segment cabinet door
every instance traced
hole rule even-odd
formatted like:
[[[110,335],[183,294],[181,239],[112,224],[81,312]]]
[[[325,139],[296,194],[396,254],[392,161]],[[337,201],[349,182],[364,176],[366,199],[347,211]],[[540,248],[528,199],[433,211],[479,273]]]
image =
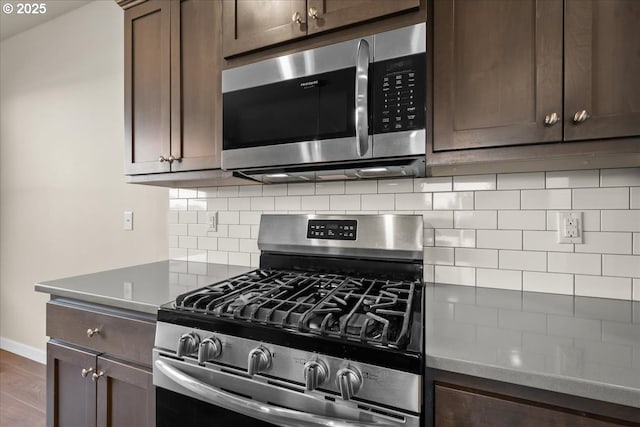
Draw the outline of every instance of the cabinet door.
[[[155,426],[155,396],[151,371],[149,370],[99,356],[97,363],[97,370],[100,377],[97,381],[97,427],[119,427],[124,426],[151,427]]]
[[[310,15],[315,12],[316,19],[312,17],[308,18],[308,33],[311,34],[369,20],[403,11],[409,9],[420,7],[420,0],[308,0],[308,7],[307,14]]]
[[[562,66],[563,2],[559,0],[434,0],[434,73],[433,82],[434,106],[433,141],[434,151],[560,141],[562,137]],[[557,122],[550,126],[545,125],[545,117],[556,112]]]
[[[49,341],[47,345],[47,427],[90,427],[96,424],[96,384],[91,378],[96,366],[96,353],[82,350]],[[87,375],[83,377],[82,369],[88,370]]]
[[[565,140],[573,140],[633,136],[640,135],[640,2],[633,0],[566,0],[565,14]],[[583,115],[586,121],[580,122],[580,113],[584,110],[589,115]]]
[[[223,8],[223,52],[225,57],[291,40],[306,35],[306,0],[226,0],[222,2]],[[293,22],[292,17],[296,12],[300,14],[301,23]]]
[[[470,426],[485,427],[504,427],[519,426],[524,427],[553,426],[562,427],[566,426],[583,427],[612,427],[618,425],[584,416],[530,404],[523,401],[509,400],[465,390],[461,390],[440,385],[435,386],[435,425],[439,427]]]
[[[222,128],[221,81],[221,1],[179,0],[171,3],[171,155],[180,161],[171,162],[171,171],[181,171],[220,168]]]
[[[170,162],[159,162],[160,156],[169,157],[170,151],[170,2],[162,0],[150,0],[125,11],[125,141],[125,174],[139,174],[165,172],[170,170]]]

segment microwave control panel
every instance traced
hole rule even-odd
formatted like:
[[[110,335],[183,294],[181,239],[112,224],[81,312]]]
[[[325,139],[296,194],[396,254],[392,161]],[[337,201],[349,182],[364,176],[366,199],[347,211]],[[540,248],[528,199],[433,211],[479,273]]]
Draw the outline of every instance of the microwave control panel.
[[[373,63],[373,84],[372,88],[374,104],[373,110],[374,133],[398,132],[425,128],[426,66],[426,55],[422,53]]]
[[[357,234],[357,220],[309,220],[308,223],[307,234],[307,238],[338,240],[356,240]]]

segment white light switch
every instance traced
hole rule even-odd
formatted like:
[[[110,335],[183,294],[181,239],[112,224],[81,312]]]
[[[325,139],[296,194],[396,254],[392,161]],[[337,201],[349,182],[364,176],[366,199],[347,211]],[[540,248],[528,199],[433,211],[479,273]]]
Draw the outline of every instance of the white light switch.
[[[124,211],[123,225],[123,229],[127,231],[132,231],[133,229],[133,212],[131,211]]]
[[[207,212],[208,227],[207,231],[210,232],[216,232],[217,230],[217,225],[218,215],[217,211],[213,211],[211,212]]]
[[[558,243],[583,243],[583,218],[582,212],[558,212],[558,224],[557,231],[558,229],[557,239]]]

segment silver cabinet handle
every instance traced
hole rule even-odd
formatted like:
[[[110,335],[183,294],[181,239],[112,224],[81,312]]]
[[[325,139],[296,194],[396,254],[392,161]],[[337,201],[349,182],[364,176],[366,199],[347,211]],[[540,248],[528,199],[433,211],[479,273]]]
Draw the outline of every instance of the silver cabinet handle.
[[[181,162],[180,161],[183,159],[180,157],[175,157],[172,155],[171,154],[167,160],[168,161],[171,163],[175,161]]]
[[[584,122],[591,117],[591,116],[587,110],[583,110],[576,112],[574,115],[573,122],[576,124],[582,123]]]
[[[100,334],[100,330],[97,328],[93,329],[89,328],[86,332],[87,337],[91,338],[96,335]]]
[[[546,115],[544,122],[546,126],[552,126],[559,122],[561,120],[560,119],[559,115],[555,112]]]
[[[365,40],[361,39],[358,44],[356,58],[355,95],[355,117],[356,139],[357,144],[356,149],[358,156],[362,157],[366,154],[369,148],[368,133],[368,74],[370,55],[369,43]]]
[[[161,162],[161,163],[166,161],[170,161],[162,155],[159,158],[159,162]]]
[[[385,419],[366,421],[351,421],[303,412],[263,403],[238,396],[208,385],[161,360],[155,360],[155,367],[172,381],[187,390],[201,397],[207,402],[266,421],[283,425],[305,427],[321,427],[325,426],[340,427],[373,427],[390,426],[390,422]]]
[[[99,380],[99,379],[105,375],[103,371],[98,372],[100,373],[93,373],[92,376],[92,380],[95,382]]]
[[[297,11],[292,15],[292,22],[296,23],[300,25],[304,23],[303,22],[301,18],[301,14]]]
[[[85,378],[92,372],[93,372],[93,368],[89,367],[91,368],[85,368],[81,370],[81,375],[84,379]]]
[[[310,7],[308,11],[308,16],[313,19],[316,20],[318,19],[318,14],[317,16],[318,11],[317,8],[313,7]]]

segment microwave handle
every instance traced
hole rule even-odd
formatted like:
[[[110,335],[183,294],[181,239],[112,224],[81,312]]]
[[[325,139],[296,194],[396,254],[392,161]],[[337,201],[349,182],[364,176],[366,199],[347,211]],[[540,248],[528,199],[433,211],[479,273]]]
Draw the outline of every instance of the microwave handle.
[[[368,87],[369,69],[370,53],[369,44],[366,40],[361,39],[358,44],[356,58],[355,95],[355,113],[356,149],[358,156],[363,157],[369,149],[368,128]]]

